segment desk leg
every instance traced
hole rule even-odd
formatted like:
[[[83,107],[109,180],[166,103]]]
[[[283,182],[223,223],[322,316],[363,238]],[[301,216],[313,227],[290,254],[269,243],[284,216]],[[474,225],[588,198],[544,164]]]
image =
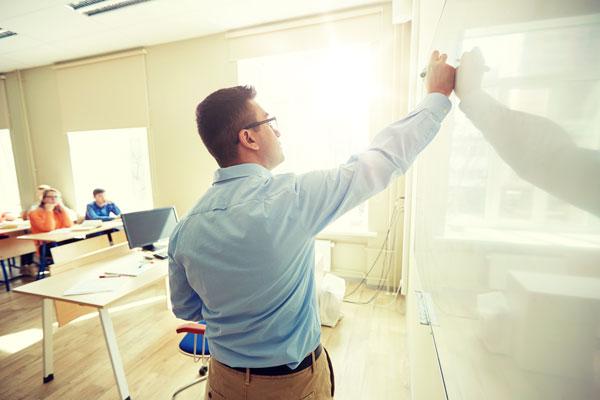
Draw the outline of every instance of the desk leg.
[[[42,242],[40,246],[40,264],[36,280],[38,280],[44,277],[44,273],[46,268],[46,249],[47,247],[46,242]]]
[[[53,373],[53,326],[52,328],[53,320],[53,300],[49,299],[42,299],[42,310],[43,336],[43,361],[44,383],[50,382],[54,378]]]
[[[6,271],[4,260],[0,260],[0,263],[3,271],[4,277],[4,283],[6,287],[6,291],[10,291],[9,279],[9,275],[7,273],[7,269]],[[10,262],[9,264],[9,272],[10,270]],[[7,261],[8,263],[8,260]]]
[[[126,400],[130,399],[125,375],[117,344],[112,322],[106,308],[100,308],[98,309],[105,337],[114,373],[121,399]]]

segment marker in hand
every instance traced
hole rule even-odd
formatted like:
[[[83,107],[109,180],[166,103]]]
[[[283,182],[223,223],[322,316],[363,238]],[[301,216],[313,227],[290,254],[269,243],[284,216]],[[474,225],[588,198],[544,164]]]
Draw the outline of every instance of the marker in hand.
[[[421,79],[426,77],[426,74],[427,68],[423,68],[423,69],[419,75]],[[486,72],[490,71],[490,67],[484,65],[483,67],[483,71]],[[456,61],[461,61],[461,59],[457,59]]]

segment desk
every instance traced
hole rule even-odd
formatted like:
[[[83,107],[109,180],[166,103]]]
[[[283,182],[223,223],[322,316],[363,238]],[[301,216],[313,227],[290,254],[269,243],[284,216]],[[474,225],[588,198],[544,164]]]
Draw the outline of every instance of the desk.
[[[43,275],[46,268],[46,261],[47,243],[54,243],[72,239],[85,239],[90,234],[106,231],[122,227],[123,226],[121,218],[109,221],[103,221],[102,225],[99,227],[83,231],[74,230],[71,228],[62,229],[55,231],[36,233],[18,236],[19,239],[38,241],[42,242],[40,249],[40,267],[36,279],[40,279]]]
[[[8,228],[0,228],[0,236],[5,235],[7,235],[11,233],[14,234],[18,232],[20,233],[30,229],[30,223],[29,221],[25,221],[21,223],[20,223],[18,227]]]
[[[6,291],[10,291],[10,281],[21,277],[21,275],[9,278],[9,275],[12,275],[12,269],[16,267],[14,260],[14,257],[34,252],[36,250],[32,243],[22,243],[15,238],[29,229],[30,229],[30,225],[29,221],[24,221],[16,227],[0,229],[0,265],[3,272]],[[6,259],[8,266],[8,273],[5,264]]]
[[[82,280],[99,276],[108,268],[123,265],[139,264],[143,259],[142,252],[129,250],[127,242],[95,252],[77,261],[78,265],[56,276],[26,284],[13,290],[16,293],[40,297],[42,301],[43,347],[43,362],[44,384],[53,379],[53,334],[52,330],[53,316],[53,300],[59,300],[93,307],[98,309],[99,314],[115,378],[121,399],[129,399],[129,393],[112,323],[107,307],[118,300],[165,277],[168,269],[168,260],[154,260],[156,266],[136,277],[128,277],[110,278],[125,280],[117,291],[83,295],[63,296],[64,291]]]

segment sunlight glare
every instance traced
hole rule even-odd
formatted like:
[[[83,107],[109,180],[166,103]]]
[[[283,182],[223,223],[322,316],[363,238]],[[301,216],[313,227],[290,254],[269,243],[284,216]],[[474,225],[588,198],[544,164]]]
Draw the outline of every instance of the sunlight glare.
[[[13,354],[20,351],[25,348],[31,345],[40,341],[43,337],[43,333],[41,329],[28,329],[23,331],[10,334],[0,337],[0,351],[9,354]]]

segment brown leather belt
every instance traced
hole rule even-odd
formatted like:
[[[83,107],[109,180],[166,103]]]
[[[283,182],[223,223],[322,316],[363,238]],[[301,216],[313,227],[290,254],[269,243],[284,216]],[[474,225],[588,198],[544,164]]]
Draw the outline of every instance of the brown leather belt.
[[[286,364],[272,367],[256,368],[250,368],[250,374],[266,376],[277,376],[286,375],[298,372],[303,370],[307,368],[312,365],[312,351],[303,359],[296,369],[290,369]],[[315,362],[321,354],[322,350],[322,345],[321,344],[314,350],[315,358]],[[245,373],[247,368],[235,367],[226,367]]]

